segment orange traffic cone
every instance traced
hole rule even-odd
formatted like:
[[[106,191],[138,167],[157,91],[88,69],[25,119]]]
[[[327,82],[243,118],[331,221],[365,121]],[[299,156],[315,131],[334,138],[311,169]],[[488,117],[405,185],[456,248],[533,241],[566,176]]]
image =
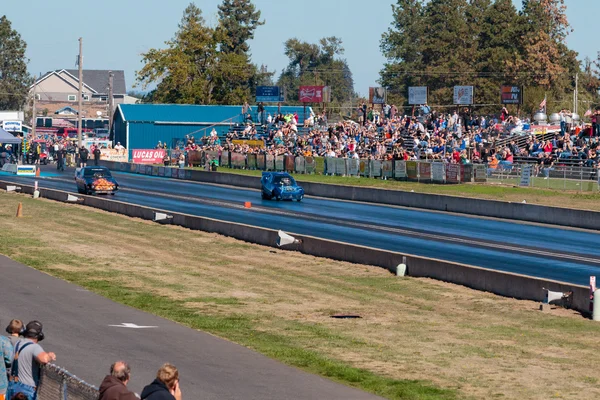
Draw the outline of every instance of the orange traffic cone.
[[[36,171],[35,175],[36,177],[40,177],[40,169],[36,167]]]
[[[19,217],[23,217],[22,208],[22,203],[20,202],[19,201],[16,215],[16,217],[21,218]]]
[[[251,202],[245,202],[244,205],[245,208],[251,208]]]

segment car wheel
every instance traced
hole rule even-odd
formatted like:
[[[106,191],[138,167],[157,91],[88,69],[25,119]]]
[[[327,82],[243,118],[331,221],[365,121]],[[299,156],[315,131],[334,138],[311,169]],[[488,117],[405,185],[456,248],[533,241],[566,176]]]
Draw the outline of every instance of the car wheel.
[[[303,197],[299,197],[297,200],[297,202],[301,202],[303,199]]]
[[[265,192],[261,192],[261,198],[264,200],[268,200],[268,196],[269,195],[265,194]]]

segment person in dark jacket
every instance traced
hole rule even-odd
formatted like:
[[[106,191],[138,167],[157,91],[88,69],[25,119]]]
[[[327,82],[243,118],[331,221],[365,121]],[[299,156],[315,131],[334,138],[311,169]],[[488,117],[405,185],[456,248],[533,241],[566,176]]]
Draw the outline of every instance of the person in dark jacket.
[[[100,159],[101,155],[101,151],[99,147],[100,146],[95,146],[93,153],[94,158],[94,162],[95,166],[98,166],[99,164]]]
[[[81,149],[79,150],[80,166],[82,168],[86,167],[87,165],[87,161],[89,156],[89,152],[87,148],[84,147],[86,146],[81,146]]]
[[[141,395],[142,400],[182,400],[182,396],[179,384],[179,374],[177,368],[171,364],[166,363],[158,371],[156,379],[149,385],[144,388]]]
[[[101,384],[99,389],[100,395],[99,400],[137,400],[137,396],[133,392],[129,391],[126,385],[129,381],[130,377],[130,368],[126,362],[122,361],[117,361],[111,365],[110,374],[106,376]]]

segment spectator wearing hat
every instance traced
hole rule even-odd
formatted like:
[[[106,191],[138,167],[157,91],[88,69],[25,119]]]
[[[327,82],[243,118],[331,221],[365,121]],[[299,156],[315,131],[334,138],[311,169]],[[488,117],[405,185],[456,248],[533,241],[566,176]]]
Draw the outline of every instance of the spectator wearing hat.
[[[136,400],[137,396],[132,392],[128,390],[127,385],[130,379],[131,371],[129,365],[123,361],[117,361],[111,365],[110,374],[105,377],[99,388],[100,396],[98,400]]]
[[[11,370],[11,374],[8,386],[7,397],[11,398],[16,393],[21,392],[25,394],[28,400],[36,400],[39,383],[41,366],[57,359],[53,352],[46,352],[38,343],[44,339],[43,326],[39,321],[31,321],[25,326],[24,338],[18,342],[14,349],[14,357]]]

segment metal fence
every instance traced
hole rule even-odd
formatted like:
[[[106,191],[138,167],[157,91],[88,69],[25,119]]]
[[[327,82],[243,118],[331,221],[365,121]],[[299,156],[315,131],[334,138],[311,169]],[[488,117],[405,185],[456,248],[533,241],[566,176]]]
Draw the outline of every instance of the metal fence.
[[[64,369],[52,364],[47,364],[42,369],[38,391],[37,400],[97,400],[99,396],[98,389],[94,386],[87,383],[73,375]]]
[[[591,168],[579,166],[574,166],[560,165],[549,168],[541,166],[528,164],[514,164],[508,168],[506,167],[499,167],[495,170],[488,173],[487,181],[490,183],[509,184],[528,187],[585,192],[596,192],[600,191],[600,170],[596,168]]]

